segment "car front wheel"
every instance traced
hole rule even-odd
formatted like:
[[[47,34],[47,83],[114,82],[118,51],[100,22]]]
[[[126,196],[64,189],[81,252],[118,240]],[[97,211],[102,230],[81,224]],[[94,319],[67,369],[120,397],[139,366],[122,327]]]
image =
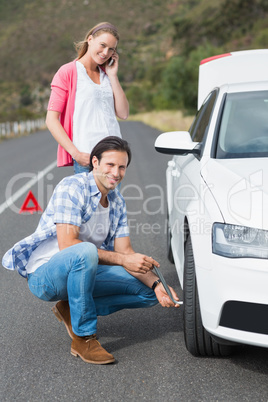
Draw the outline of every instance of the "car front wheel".
[[[191,238],[190,234],[186,242],[185,253],[184,276],[184,333],[186,348],[193,356],[227,356],[231,354],[233,350],[233,346],[220,344],[216,342],[203,326],[201,317],[198,292],[196,280],[195,267]]]

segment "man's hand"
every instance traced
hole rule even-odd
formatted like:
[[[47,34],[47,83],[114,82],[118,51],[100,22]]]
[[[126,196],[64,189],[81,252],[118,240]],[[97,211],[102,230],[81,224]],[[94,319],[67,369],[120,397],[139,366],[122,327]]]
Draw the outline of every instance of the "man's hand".
[[[137,253],[134,253],[130,254],[124,254],[123,257],[123,262],[122,264],[124,268],[130,272],[145,274],[153,270],[154,266],[154,265],[158,267],[159,267],[159,263],[151,257],[149,257],[145,255]]]
[[[179,304],[175,304],[170,298],[166,292],[162,284],[163,283],[159,283],[154,290],[157,298],[162,307],[177,307],[181,306]],[[174,300],[179,301],[179,299],[176,293],[173,288],[169,286],[169,288],[171,292],[174,299]]]

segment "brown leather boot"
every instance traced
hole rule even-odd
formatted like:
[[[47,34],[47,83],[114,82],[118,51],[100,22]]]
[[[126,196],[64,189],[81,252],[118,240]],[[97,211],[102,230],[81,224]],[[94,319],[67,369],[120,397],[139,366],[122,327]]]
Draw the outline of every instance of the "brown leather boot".
[[[55,306],[52,307],[52,310],[55,315],[59,321],[64,323],[66,327],[68,333],[72,340],[74,335],[74,334],[72,330],[71,320],[69,304],[68,305],[68,301],[58,301]]]
[[[71,347],[71,354],[74,356],[80,356],[82,360],[88,363],[97,364],[104,364],[113,363],[115,360],[112,354],[108,353],[100,344],[97,340],[95,334],[90,336],[82,337],[76,336],[78,335],[73,334],[73,339]]]

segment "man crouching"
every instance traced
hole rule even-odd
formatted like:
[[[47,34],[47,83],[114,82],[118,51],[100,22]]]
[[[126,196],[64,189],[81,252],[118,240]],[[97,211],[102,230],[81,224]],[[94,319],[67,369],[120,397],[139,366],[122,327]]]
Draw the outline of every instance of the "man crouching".
[[[108,315],[125,308],[134,308],[149,307],[159,303],[165,307],[175,306],[165,291],[157,276],[152,272],[154,265],[159,267],[159,263],[151,257],[134,252],[131,245],[127,220],[125,201],[116,187],[123,179],[131,159],[131,152],[127,142],[117,137],[106,137],[95,146],[90,156],[90,172],[79,174],[65,178],[57,185],[35,232],[18,243],[4,255],[2,263],[8,269],[16,270],[27,279],[30,291],[40,299],[47,301],[59,301],[52,309],[59,320],[63,321],[72,340],[71,354],[79,357],[86,362],[96,364],[105,364],[115,362],[114,356],[104,349],[96,339],[97,323],[97,315]],[[174,300],[179,300],[174,290],[170,287]]]

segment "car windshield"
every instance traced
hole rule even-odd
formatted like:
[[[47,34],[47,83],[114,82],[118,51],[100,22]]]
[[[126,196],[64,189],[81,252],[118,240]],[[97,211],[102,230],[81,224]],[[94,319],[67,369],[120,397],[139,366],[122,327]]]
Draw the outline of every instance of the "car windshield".
[[[237,93],[227,94],[224,106],[219,132],[216,154],[216,158],[241,158],[264,157],[268,157],[268,91],[257,91],[255,92]]]

